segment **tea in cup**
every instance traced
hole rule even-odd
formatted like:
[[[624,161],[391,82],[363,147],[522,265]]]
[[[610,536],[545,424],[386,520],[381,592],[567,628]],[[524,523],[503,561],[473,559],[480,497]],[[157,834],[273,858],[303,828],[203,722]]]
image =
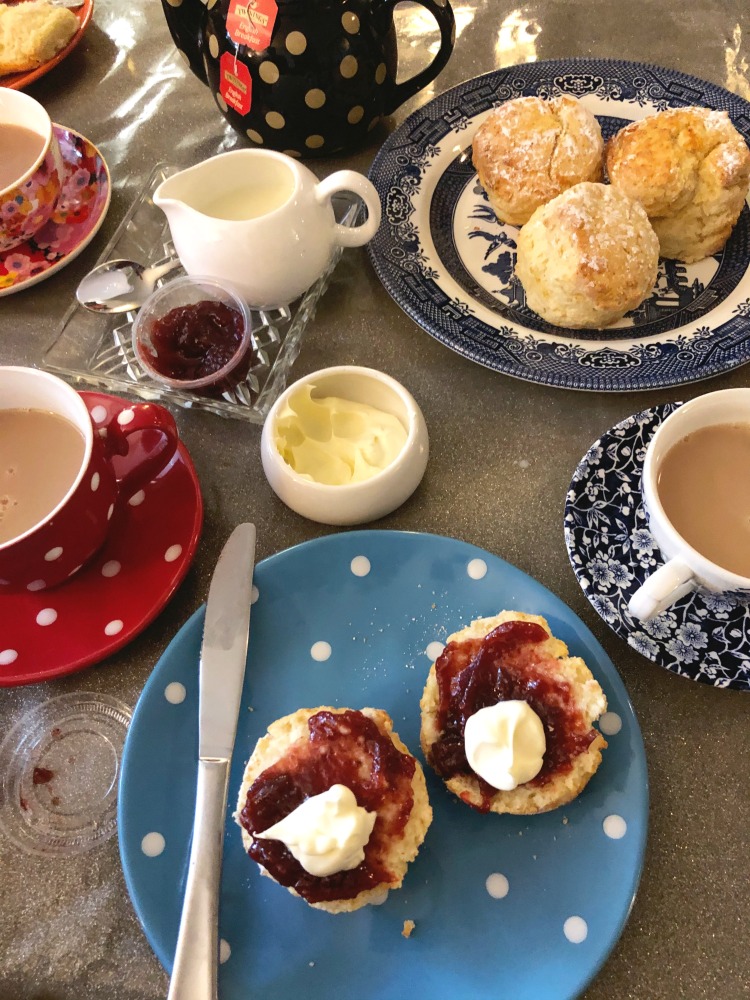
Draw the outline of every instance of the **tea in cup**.
[[[95,431],[86,401],[71,386],[49,373],[23,367],[0,367],[0,603],[4,592],[44,589],[60,583],[77,571],[100,548],[114,522],[117,506],[162,471],[174,456],[179,439],[173,418],[164,408],[151,404],[133,404],[106,423],[99,423]],[[115,455],[128,457],[117,465],[126,471],[118,476],[112,461]]]
[[[164,180],[155,191],[154,203],[166,213],[175,249],[188,275],[226,280],[238,290],[249,306],[259,309],[284,308],[306,291],[326,270],[336,247],[362,246],[376,234],[381,216],[380,198],[369,179],[352,170],[340,170],[320,182],[311,171],[287,155],[269,150],[243,149],[217,155]],[[367,220],[351,228],[337,223],[331,201],[333,195],[347,191],[359,196],[367,207]]]
[[[750,600],[750,389],[738,388],[703,395],[681,406],[662,423],[648,444],[642,476],[642,492],[651,532],[668,562],[651,575],[629,600],[629,612],[637,618],[645,621],[659,614],[689,592],[700,589],[721,594],[732,604]]]
[[[59,146],[49,115],[38,101],[21,92],[0,87],[0,219],[0,252],[5,252],[34,236],[50,218],[57,204],[64,176],[64,168]]]

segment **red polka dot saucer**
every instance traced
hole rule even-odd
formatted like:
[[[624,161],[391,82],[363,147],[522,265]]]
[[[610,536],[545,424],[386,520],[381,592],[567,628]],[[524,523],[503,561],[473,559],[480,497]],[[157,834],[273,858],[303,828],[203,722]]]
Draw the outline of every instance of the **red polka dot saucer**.
[[[0,596],[0,687],[27,684],[63,676],[103,660],[135,638],[161,611],[183,579],[195,555],[203,521],[203,505],[197,476],[186,448],[181,442],[173,460],[160,475],[120,505],[108,539],[93,559],[67,582],[49,590]],[[94,420],[102,423],[130,404],[126,400],[100,393],[82,392]],[[127,459],[114,458],[114,465]]]

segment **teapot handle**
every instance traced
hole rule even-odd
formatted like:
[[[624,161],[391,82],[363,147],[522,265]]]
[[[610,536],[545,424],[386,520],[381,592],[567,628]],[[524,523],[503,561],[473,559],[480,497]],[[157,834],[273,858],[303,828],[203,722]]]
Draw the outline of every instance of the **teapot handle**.
[[[411,97],[434,80],[447,63],[455,44],[455,21],[449,0],[415,0],[433,16],[440,30],[440,47],[432,62],[413,77],[399,84],[393,84],[390,95],[390,100],[385,103],[384,114],[389,115]],[[383,6],[392,10],[402,0],[384,0]]]
[[[381,206],[379,196],[373,184],[363,174],[350,170],[341,170],[332,174],[315,186],[315,197],[319,204],[323,204],[336,194],[342,192],[349,192],[358,195],[365,204],[368,213],[367,220],[356,226],[335,225],[335,240],[338,245],[349,247],[362,246],[375,236],[381,220]]]

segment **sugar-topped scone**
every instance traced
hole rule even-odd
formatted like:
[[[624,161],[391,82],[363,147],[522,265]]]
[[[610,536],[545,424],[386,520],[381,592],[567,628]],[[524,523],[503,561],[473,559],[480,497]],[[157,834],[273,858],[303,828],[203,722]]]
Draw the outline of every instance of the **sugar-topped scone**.
[[[659,243],[643,207],[624,193],[608,185],[592,183],[581,183],[567,190],[537,210],[518,235],[515,273],[523,285],[527,305],[547,321],[558,326],[574,328],[602,328],[614,322],[639,305],[652,290],[657,276]]]
[[[516,611],[504,611],[493,617],[480,619],[449,637],[446,647],[431,668],[420,704],[422,713],[421,742],[427,761],[460,799],[481,812],[533,814],[549,811],[571,801],[581,792],[599,766],[606,741],[592,725],[608,707],[604,693],[581,658],[569,656],[566,644],[553,637],[545,618]]]
[[[580,102],[567,95],[546,100],[527,95],[505,102],[489,114],[475,134],[472,145],[472,161],[495,214],[501,222],[522,227],[537,208],[581,181],[602,181],[604,145],[598,121]]]
[[[606,152],[606,165],[611,184],[642,204],[659,239],[661,256],[692,262],[713,254],[724,246],[740,214],[750,186],[750,149],[725,112],[699,107],[688,107],[663,111],[626,126],[609,141]]]
[[[372,902],[381,902],[389,890],[400,887],[409,864],[416,856],[432,818],[423,770],[394,731],[392,721],[385,711],[369,708],[358,710],[322,707],[299,710],[274,722],[258,742],[245,770],[234,819],[241,825],[244,848],[266,874],[315,907],[333,913],[350,912]]]

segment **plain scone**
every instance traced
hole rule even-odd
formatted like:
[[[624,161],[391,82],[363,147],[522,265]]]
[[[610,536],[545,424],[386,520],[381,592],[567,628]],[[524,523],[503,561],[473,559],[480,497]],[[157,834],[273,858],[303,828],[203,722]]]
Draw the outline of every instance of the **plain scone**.
[[[606,696],[581,657],[569,657],[566,644],[552,635],[549,625],[543,617],[514,611],[502,611],[496,616],[474,620],[470,625],[448,637],[448,642],[484,637],[499,625],[513,620],[539,624],[549,635],[549,639],[539,647],[544,654],[555,659],[559,676],[568,682],[577,695],[577,707],[589,728],[607,708]],[[511,791],[497,791],[490,800],[489,811],[500,814],[530,815],[549,811],[572,801],[582,791],[601,763],[601,752],[608,744],[598,732],[588,750],[576,756],[571,772],[558,775],[542,786],[522,785]],[[426,758],[430,760],[432,746],[441,735],[438,725],[439,692],[435,666],[433,662],[421,700],[421,745]],[[485,802],[478,779],[472,775],[455,775],[445,781],[446,786],[463,801],[478,808]]]
[[[34,69],[51,59],[65,47],[79,28],[79,22],[75,15],[67,8],[53,6],[45,0],[27,0],[15,6],[0,5],[0,75],[26,71]]]
[[[307,903],[314,907],[332,913],[351,912],[373,902],[380,903],[387,892],[401,886],[409,864],[416,856],[432,820],[432,814],[423,770],[419,762],[414,758],[416,766],[412,780],[413,806],[402,836],[392,847],[387,862],[394,875],[393,881],[362,892],[353,898],[326,902]],[[239,815],[246,803],[248,790],[258,776],[282,757],[292,744],[309,736],[308,720],[318,712],[344,713],[347,709],[323,706],[315,708],[299,710],[274,722],[268,727],[267,734],[259,740],[246,766],[234,818],[239,824]],[[384,710],[363,707],[361,712],[375,723],[381,733],[389,737],[398,751],[413,756],[393,729],[393,721]],[[241,826],[243,842],[246,852],[254,841],[251,835]],[[273,878],[263,866],[258,865],[262,875]],[[292,887],[287,890],[295,896],[299,895]]]
[[[614,136],[607,145],[606,164],[611,184],[643,205],[659,238],[662,256],[690,263],[714,254],[724,246],[740,214],[750,186],[750,152],[743,138],[732,124],[726,112],[697,107],[663,111],[629,125]]]
[[[537,210],[518,235],[515,273],[523,285],[527,305],[549,323],[567,328],[602,328],[618,320],[641,303],[653,288],[658,271],[659,242],[643,207],[618,189],[603,184],[583,183],[571,188]]]
[[[603,174],[603,142],[599,125],[595,117],[574,98],[566,96],[545,100],[529,96],[510,100],[491,112],[475,134],[472,145],[472,158],[482,186],[496,215],[501,222],[521,226],[527,222],[535,210],[568,188],[583,181],[601,181]]]

